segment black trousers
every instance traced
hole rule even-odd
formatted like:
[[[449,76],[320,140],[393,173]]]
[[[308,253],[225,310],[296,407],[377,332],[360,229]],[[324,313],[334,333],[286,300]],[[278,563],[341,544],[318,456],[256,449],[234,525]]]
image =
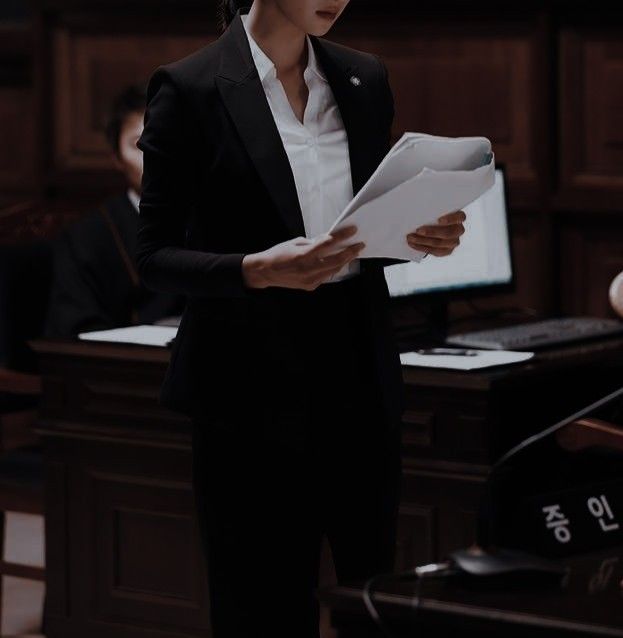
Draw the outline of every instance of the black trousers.
[[[377,382],[358,319],[358,308],[352,285],[340,282],[321,286],[310,299],[308,331],[314,355],[309,370],[309,401],[306,407],[306,424],[309,429],[305,447],[294,447],[263,434],[261,429],[233,427],[226,423],[207,422],[198,417],[193,420],[193,480],[199,526],[207,564],[213,638],[318,638],[319,610],[316,595],[322,537],[326,535],[330,545],[339,582],[358,581],[394,568],[396,527],[401,481],[400,428],[386,423]]]

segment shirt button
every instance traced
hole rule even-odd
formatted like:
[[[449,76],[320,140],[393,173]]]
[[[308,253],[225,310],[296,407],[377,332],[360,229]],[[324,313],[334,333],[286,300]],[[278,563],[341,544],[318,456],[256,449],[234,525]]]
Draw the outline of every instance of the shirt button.
[[[314,142],[313,138],[308,138],[306,141],[307,146],[311,148],[314,146]]]

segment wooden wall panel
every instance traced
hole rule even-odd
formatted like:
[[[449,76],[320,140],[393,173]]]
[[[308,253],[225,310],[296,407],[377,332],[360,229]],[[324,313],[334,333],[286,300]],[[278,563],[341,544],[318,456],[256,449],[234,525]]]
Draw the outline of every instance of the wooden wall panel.
[[[192,514],[194,505],[191,485],[138,476],[103,473],[99,471],[89,471],[88,481],[96,529],[94,550],[96,575],[91,582],[94,586],[95,615],[102,621],[112,621],[121,618],[136,624],[184,627],[190,630],[206,626],[204,573],[205,567],[200,552],[195,520]]]
[[[601,281],[588,298],[590,286],[577,287],[555,254],[566,240],[550,231],[552,214],[571,210],[587,217],[600,210],[620,213],[623,206],[623,18],[620,12],[590,11],[588,6],[551,1],[499,6],[479,3],[469,7],[451,0],[429,7],[399,1],[391,14],[371,0],[354,1],[328,37],[356,48],[380,54],[388,67],[396,101],[395,139],[406,129],[446,135],[487,135],[492,140],[497,159],[507,166],[510,210],[513,220],[518,292],[514,295],[479,299],[487,309],[513,305],[555,315],[570,307],[608,310]],[[110,98],[128,82],[145,81],[157,65],[177,59],[217,38],[214,1],[112,0],[96,4],[85,0],[32,0],[39,9],[35,23],[37,122],[31,122],[23,86],[11,88],[10,100],[5,100],[0,86],[0,123],[12,138],[26,139],[35,127],[44,133],[32,143],[43,173],[41,188],[50,188],[62,196],[100,199],[124,185],[115,170],[102,130]],[[0,152],[0,185],[29,180],[23,168],[31,160]],[[563,307],[557,289],[570,291],[578,298]],[[14,35],[10,49],[25,52],[22,35]],[[604,219],[599,215],[586,224],[598,232]],[[608,277],[610,264],[591,271],[598,277]]]
[[[567,27],[560,35],[561,84],[560,89],[560,144],[561,190],[570,202],[580,192],[591,197],[591,206],[595,205],[594,196],[607,207],[623,207],[623,44],[620,29],[604,26],[599,28]],[[583,198],[580,205],[586,205]]]
[[[398,524],[395,569],[399,571],[411,568],[415,565],[420,565],[429,562],[432,556],[437,556],[437,542],[438,534],[437,517],[438,513],[435,508],[426,506],[420,507],[409,504],[403,504],[400,508],[400,512]]]
[[[459,30],[452,25],[415,19],[400,24],[393,23],[375,27],[374,31],[354,25],[335,39],[353,47],[380,55],[387,65],[396,104],[396,115],[393,132],[396,139],[406,130],[451,136],[485,135],[491,139],[498,161],[505,163],[516,192],[537,190],[540,177],[536,164],[535,146],[538,138],[537,114],[543,115],[544,97],[536,80],[539,55],[535,27],[499,24],[485,26],[471,23]],[[543,149],[544,139],[537,141]]]
[[[515,265],[516,291],[511,300],[520,308],[529,308],[541,313],[546,314],[552,311],[552,265],[553,252],[551,248],[552,239],[548,221],[541,211],[529,213],[514,213],[511,218],[512,236],[512,248]]]
[[[605,218],[601,216],[598,221],[578,219],[562,220],[560,231],[560,257],[561,309],[564,314],[589,315],[608,317],[616,316],[608,300],[608,290],[611,282],[618,273],[623,271],[623,220],[619,217]]]
[[[518,321],[550,315],[556,311],[556,287],[553,283],[556,258],[552,244],[554,240],[548,215],[541,211],[513,211],[510,216],[510,221],[514,267],[516,282],[515,293],[474,296],[470,299],[483,312],[498,310],[508,312],[508,321]],[[471,317],[472,313],[466,312],[465,302],[461,300],[451,302],[449,310],[450,318],[454,320],[464,317]],[[470,326],[463,326],[466,331]]]
[[[33,123],[34,116],[32,92],[28,87],[0,86],[0,132],[2,139],[0,146],[0,187],[9,189],[26,188],[32,184],[34,178],[35,146],[35,139]]]
[[[146,84],[153,70],[159,65],[176,60],[207,44],[211,39],[206,37],[178,35],[174,36],[100,33],[76,33],[68,27],[62,27],[54,32],[54,72],[55,76],[54,93],[54,168],[58,171],[81,169],[113,169],[112,156],[104,135],[104,128],[108,110],[116,94],[130,83]]]
[[[447,558],[448,554],[457,549],[471,545],[474,541],[475,519],[479,503],[484,491],[485,477],[477,474],[459,474],[428,468],[407,467],[403,474],[403,491],[400,526],[398,537],[397,568],[407,569],[415,565]]]
[[[31,192],[37,183],[36,168],[37,158],[41,150],[37,143],[35,108],[36,100],[31,69],[32,65],[32,47],[33,37],[31,25],[26,21],[0,21],[0,207],[20,201],[24,193]]]

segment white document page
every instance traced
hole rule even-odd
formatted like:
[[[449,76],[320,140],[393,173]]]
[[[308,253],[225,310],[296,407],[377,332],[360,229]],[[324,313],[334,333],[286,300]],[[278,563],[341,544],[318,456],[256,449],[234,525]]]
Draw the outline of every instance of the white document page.
[[[419,173],[424,167],[438,171],[471,170],[479,167],[488,162],[491,146],[489,139],[482,137],[471,137],[451,138],[420,133],[406,132],[394,145],[365,184],[346,207],[336,222],[339,223],[357,208],[405,182]]]
[[[140,325],[104,330],[78,333],[78,337],[83,340],[88,340],[119,343],[131,343],[143,345],[162,346],[166,346],[170,340],[174,338],[178,330],[178,326],[164,326],[144,324]]]
[[[461,209],[477,199],[495,183],[495,163],[489,140],[482,137],[448,138],[407,132],[394,146],[368,181],[333,224],[329,232],[354,223],[358,229],[356,234],[335,248],[362,241],[367,244],[358,257],[386,257],[420,261],[424,253],[412,249],[406,242],[406,235],[422,225],[432,223],[445,213]]]
[[[454,355],[442,354],[420,354],[416,352],[410,352],[400,353],[400,360],[403,365],[412,366],[466,370],[470,370],[496,366],[520,362],[528,360],[534,356],[534,352],[492,350],[476,349],[470,348],[469,350],[479,353],[475,356]]]

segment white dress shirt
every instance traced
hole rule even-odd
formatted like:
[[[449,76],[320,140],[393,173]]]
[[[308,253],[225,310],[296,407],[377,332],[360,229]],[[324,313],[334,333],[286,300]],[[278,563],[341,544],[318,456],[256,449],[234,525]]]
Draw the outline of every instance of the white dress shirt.
[[[317,61],[310,37],[306,37],[308,57],[308,62],[304,77],[309,93],[302,124],[296,117],[272,61],[262,50],[250,34],[247,24],[248,14],[241,14],[254,62],[291,166],[295,182],[307,237],[311,238],[328,231],[334,221],[353,197],[348,141],[339,109],[327,80]],[[352,277],[360,272],[359,259],[354,259],[331,278],[331,282]]]
[[[137,212],[138,214],[139,210],[140,197],[139,195],[133,188],[129,187],[128,188],[126,192],[128,197],[128,198],[133,205]]]

